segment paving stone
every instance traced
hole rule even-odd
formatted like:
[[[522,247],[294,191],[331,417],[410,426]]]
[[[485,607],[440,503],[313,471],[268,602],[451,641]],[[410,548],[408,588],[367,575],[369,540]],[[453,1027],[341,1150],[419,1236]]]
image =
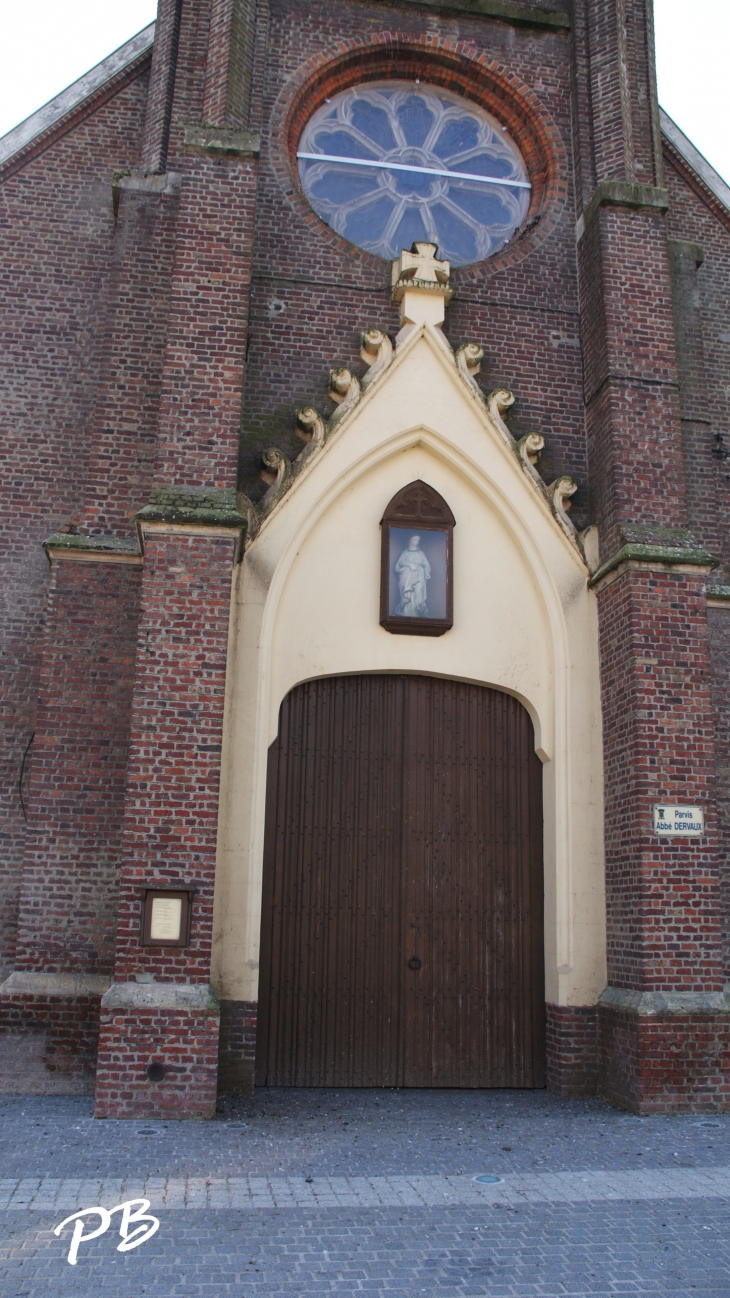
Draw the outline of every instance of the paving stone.
[[[572,1102],[566,1107],[539,1093],[314,1093],[261,1094],[244,1107],[250,1128],[228,1130],[227,1122],[147,1125],[161,1135],[142,1139],[133,1124],[93,1123],[82,1099],[49,1097],[3,1104],[0,1137],[11,1164],[0,1184],[2,1298],[194,1298],[309,1298],[375,1295],[389,1298],[662,1298],[727,1298],[730,1293],[730,1124],[727,1119],[630,1119],[598,1102]],[[58,1239],[52,1229],[75,1209],[148,1197],[161,1229],[138,1248],[119,1254],[119,1215],[107,1233],[80,1246],[78,1266],[66,1262],[71,1226]],[[479,1186],[470,1178],[484,1170],[504,1177],[497,1186]],[[461,1141],[467,1132],[477,1151],[469,1165]],[[56,1151],[45,1168],[43,1154]]]

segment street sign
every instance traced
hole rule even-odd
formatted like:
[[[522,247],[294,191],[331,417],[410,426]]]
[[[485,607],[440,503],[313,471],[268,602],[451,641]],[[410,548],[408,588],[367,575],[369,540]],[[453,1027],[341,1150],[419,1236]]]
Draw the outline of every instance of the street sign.
[[[704,834],[704,816],[702,808],[695,806],[681,806],[676,804],[667,803],[653,806],[653,830],[658,836],[675,837],[696,837]]]

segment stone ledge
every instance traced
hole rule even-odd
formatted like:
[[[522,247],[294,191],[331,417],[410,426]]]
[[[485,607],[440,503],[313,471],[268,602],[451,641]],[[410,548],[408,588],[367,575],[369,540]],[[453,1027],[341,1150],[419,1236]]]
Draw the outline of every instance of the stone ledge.
[[[113,191],[128,191],[145,193],[178,195],[181,191],[182,177],[180,173],[167,173],[159,174],[136,170],[121,170],[113,173],[112,184]]]
[[[138,543],[133,539],[119,538],[111,536],[90,536],[73,533],[56,533],[42,543],[48,558],[117,562],[135,564],[141,563],[141,555]]]
[[[260,154],[261,136],[259,132],[247,130],[236,130],[219,126],[189,125],[185,127],[184,140],[186,150],[228,157],[256,157]]]
[[[117,219],[121,194],[123,191],[158,196],[179,196],[182,184],[182,175],[177,173],[166,173],[160,174],[131,169],[114,171],[112,179],[112,194],[114,215]]]
[[[247,517],[238,511],[235,491],[198,488],[157,487],[152,490],[150,503],[136,514],[137,525],[148,523],[168,523],[182,526],[189,525],[246,529],[248,521]]]
[[[626,182],[606,181],[599,184],[578,223],[578,238],[580,238],[601,206],[621,206],[636,209],[651,208],[664,213],[669,209],[669,195],[666,189]]]
[[[531,4],[518,5],[507,0],[405,0],[406,4],[449,16],[456,13],[474,17],[493,18],[518,26],[540,27],[555,30],[570,30],[570,15],[564,11],[555,11]]]
[[[196,526],[225,527],[234,529],[246,527],[247,518],[235,512],[206,509],[161,508],[150,505],[141,510],[135,517],[139,524],[152,523],[168,523],[183,526],[187,524]]]
[[[672,566],[681,565],[703,568],[715,568],[721,561],[709,552],[702,549],[677,546],[660,546],[649,544],[626,544],[602,565],[589,580],[589,587],[597,585],[604,577],[624,563],[659,563]]]
[[[726,585],[718,585],[716,586],[707,584],[706,594],[708,601],[715,601],[719,603],[726,603],[730,604],[730,586]]]
[[[705,255],[704,248],[700,244],[691,241],[669,238],[668,243],[671,251],[680,255],[684,255],[694,262],[697,268],[701,267],[704,263],[705,259]]]
[[[219,1002],[210,984],[114,982],[102,998],[101,1007],[103,1011],[158,1009],[187,1010],[192,1012],[219,1011]]]
[[[112,983],[111,977],[106,976],[76,973],[51,973],[24,971],[15,971],[0,987],[0,996],[15,995],[61,996],[65,997],[92,996],[102,997]]]
[[[672,1015],[715,1014],[730,1013],[730,993],[720,992],[643,992],[617,988],[607,987],[599,998],[598,1006],[608,1008],[640,1016]]]

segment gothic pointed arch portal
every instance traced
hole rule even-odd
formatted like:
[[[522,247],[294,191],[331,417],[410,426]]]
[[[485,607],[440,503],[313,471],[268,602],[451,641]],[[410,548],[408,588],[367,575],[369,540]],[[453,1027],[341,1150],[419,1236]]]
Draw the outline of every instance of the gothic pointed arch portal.
[[[498,690],[435,677],[406,674],[368,674],[325,678],[297,686],[282,703],[278,736],[270,749],[264,863],[257,1081],[274,1086],[537,1087],[544,1085],[544,1007],[542,775],[529,714],[517,699]]]

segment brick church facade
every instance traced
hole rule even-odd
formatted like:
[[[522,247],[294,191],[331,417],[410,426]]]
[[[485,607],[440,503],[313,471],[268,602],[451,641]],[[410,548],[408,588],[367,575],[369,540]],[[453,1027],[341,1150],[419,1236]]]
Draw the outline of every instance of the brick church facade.
[[[217,1094],[264,1085],[545,1086],[561,1097],[598,1094],[639,1113],[730,1108],[730,444],[730,191],[656,103],[651,0],[160,0],[157,22],[0,141],[4,534],[0,1047],[5,1091],[94,1094],[97,1117],[213,1116]],[[410,138],[420,114],[444,114],[444,134]],[[677,810],[690,833],[656,831]]]

